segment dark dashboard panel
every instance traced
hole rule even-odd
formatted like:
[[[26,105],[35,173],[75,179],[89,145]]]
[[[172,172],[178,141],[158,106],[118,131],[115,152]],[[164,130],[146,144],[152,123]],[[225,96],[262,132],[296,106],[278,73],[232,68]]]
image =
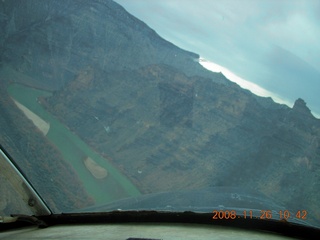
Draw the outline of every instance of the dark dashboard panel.
[[[58,240],[63,239],[91,239],[118,240],[139,239],[148,240],[146,239],[181,240],[183,239],[188,240],[226,239],[267,239],[271,240],[290,239],[290,238],[263,232],[257,232],[218,226],[208,226],[196,224],[165,224],[159,223],[155,224],[135,223],[129,223],[127,224],[107,224],[85,225],[59,226],[55,226],[43,229],[32,228],[28,228],[0,233],[0,240],[11,239],[21,240],[32,239],[36,239],[40,240],[45,239],[54,239]]]

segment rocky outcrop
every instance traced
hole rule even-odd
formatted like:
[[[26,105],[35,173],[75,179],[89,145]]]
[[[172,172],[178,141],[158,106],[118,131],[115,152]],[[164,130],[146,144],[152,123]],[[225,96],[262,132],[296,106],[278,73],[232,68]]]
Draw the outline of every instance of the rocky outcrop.
[[[296,100],[293,107],[293,111],[297,114],[295,115],[299,115],[304,117],[308,117],[308,118],[312,117],[311,110],[307,107],[306,102],[302,99],[300,98]]]
[[[256,189],[283,202],[293,208],[298,208],[299,204],[304,204],[302,198],[307,195],[312,199],[319,199],[308,182],[301,179],[318,179],[319,167],[319,121],[311,115],[305,119],[295,108],[279,107],[266,108],[256,101],[256,97],[234,85],[226,86],[201,77],[188,77],[178,70],[165,65],[153,65],[134,71],[109,73],[102,78],[94,78],[95,85],[79,94],[71,86],[47,99],[48,109],[50,109],[75,132],[88,142],[99,152],[107,152],[117,166],[121,166],[126,173],[139,187],[145,193],[169,190],[173,191],[178,188],[196,188],[208,186],[238,186]],[[295,185],[289,185],[293,175],[299,176],[300,182],[294,179]],[[109,126],[111,130],[107,134],[101,126]],[[288,199],[296,199],[300,195],[301,203]],[[76,113],[69,111],[77,106]],[[98,122],[93,116],[97,116],[100,124],[94,124]],[[57,108],[63,104],[64,108]]]

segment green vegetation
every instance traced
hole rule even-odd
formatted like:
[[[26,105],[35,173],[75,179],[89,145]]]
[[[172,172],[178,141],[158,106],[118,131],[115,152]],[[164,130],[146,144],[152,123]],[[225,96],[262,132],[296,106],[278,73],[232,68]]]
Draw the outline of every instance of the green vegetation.
[[[84,142],[77,136],[71,132],[53,116],[44,109],[38,102],[38,97],[43,96],[50,96],[51,93],[44,91],[31,88],[16,84],[12,84],[8,89],[9,94],[16,100],[28,108],[46,121],[50,123],[50,130],[47,136],[50,141],[57,146],[66,161],[68,161],[76,171],[83,183],[86,190],[95,200],[97,204],[105,203],[127,197],[141,195],[138,189],[110,163],[95,152]],[[86,157],[90,157],[108,171],[108,177],[104,179],[98,179],[94,178],[85,166],[83,161]]]

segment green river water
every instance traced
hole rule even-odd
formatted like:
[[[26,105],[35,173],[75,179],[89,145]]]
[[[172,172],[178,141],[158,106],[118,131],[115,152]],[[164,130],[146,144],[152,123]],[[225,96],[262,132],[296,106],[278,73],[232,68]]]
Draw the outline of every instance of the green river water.
[[[74,134],[64,125],[48,112],[38,103],[37,98],[40,96],[51,96],[50,92],[35,89],[17,84],[11,84],[8,89],[9,94],[16,100],[28,108],[44,120],[50,123],[50,129],[46,137],[57,146],[65,160],[70,163],[78,174],[86,190],[95,200],[96,204],[101,204],[111,202],[123,198],[140,195],[139,190],[121,173],[109,162],[94,151],[84,142],[80,138]],[[108,176],[103,179],[96,179],[93,176],[85,166],[83,160],[85,156],[91,157],[93,160],[108,171]]]

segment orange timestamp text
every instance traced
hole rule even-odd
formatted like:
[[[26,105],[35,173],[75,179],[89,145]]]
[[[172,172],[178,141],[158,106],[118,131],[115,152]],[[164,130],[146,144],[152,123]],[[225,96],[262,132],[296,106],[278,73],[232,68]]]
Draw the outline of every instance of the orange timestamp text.
[[[272,211],[270,210],[260,210],[258,214],[253,215],[253,211],[251,210],[247,210],[241,211],[241,214],[235,210],[213,210],[213,214],[212,218],[213,220],[230,219],[235,219],[239,218],[250,219],[254,218],[261,219],[275,219],[279,218],[279,220],[287,220],[294,217],[299,219],[306,220],[307,218],[307,214],[308,214],[306,210],[299,210],[293,213],[287,210]]]

